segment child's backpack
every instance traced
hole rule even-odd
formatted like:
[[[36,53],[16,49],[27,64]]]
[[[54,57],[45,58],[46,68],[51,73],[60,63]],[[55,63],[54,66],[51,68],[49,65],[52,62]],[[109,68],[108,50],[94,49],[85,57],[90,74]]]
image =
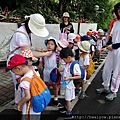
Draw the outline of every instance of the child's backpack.
[[[32,105],[33,109],[34,112],[39,113],[37,112],[42,112],[46,107],[49,103],[51,99],[51,95],[49,90],[43,80],[38,76],[37,76],[35,72],[33,70],[34,76],[33,74],[33,78],[31,78],[27,77],[22,79],[23,82],[23,80],[26,81],[30,82],[30,86],[31,100]]]
[[[74,60],[76,61],[73,61],[70,67],[70,72],[73,76],[73,69],[75,64],[79,64],[78,61]],[[80,68],[81,74],[81,78],[84,79],[85,73],[84,69],[81,67]]]
[[[90,57],[89,64],[89,65],[87,69],[86,68],[87,76],[91,77],[90,76],[94,73],[95,69],[95,66],[94,68],[95,64],[91,58]]]
[[[97,48],[96,45],[91,44],[93,45],[90,46],[90,54],[92,54],[92,46],[94,46],[95,49],[94,55],[92,59],[95,63],[96,62],[99,61],[100,57],[100,52]]]
[[[61,75],[58,69],[56,68],[55,68],[51,71],[50,76],[50,80],[55,83],[57,84],[58,87],[60,85]]]

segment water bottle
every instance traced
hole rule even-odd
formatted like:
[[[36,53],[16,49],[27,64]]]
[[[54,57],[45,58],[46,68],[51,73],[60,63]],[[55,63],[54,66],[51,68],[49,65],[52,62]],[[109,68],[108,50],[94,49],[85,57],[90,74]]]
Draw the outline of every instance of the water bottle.
[[[65,95],[66,85],[66,84],[65,80],[61,80],[60,84],[61,82],[60,91],[60,95],[63,96]]]

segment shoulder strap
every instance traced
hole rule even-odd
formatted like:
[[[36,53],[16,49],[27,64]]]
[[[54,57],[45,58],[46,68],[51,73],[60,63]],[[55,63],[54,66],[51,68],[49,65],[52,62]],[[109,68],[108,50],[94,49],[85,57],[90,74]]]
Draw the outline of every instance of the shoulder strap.
[[[7,57],[15,52],[15,51],[19,49],[21,47],[18,47],[12,50],[12,51],[8,53]],[[15,33],[18,32],[23,34],[26,35],[24,32],[20,31],[16,30],[18,31],[15,31]],[[12,40],[12,37],[11,38]]]
[[[76,60],[72,62],[70,66],[70,72],[73,76],[73,71],[74,65],[78,63]]]

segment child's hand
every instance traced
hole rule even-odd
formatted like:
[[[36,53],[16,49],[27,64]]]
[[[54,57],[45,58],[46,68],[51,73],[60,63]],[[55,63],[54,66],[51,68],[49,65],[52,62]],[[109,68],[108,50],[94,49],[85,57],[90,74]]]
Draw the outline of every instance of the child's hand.
[[[18,104],[17,107],[18,111],[22,111],[22,106]]]
[[[70,77],[64,77],[64,81],[65,79],[66,81],[71,79],[68,78]]]

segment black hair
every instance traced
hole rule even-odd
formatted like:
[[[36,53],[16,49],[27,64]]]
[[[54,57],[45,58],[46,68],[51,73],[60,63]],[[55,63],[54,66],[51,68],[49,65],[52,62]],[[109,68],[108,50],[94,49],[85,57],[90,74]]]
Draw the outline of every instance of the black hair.
[[[115,13],[115,9],[114,11],[113,9],[111,13],[114,14]]]
[[[63,60],[63,58],[67,58],[69,56],[74,57],[74,55],[72,49],[68,47],[64,48],[63,47],[61,51],[60,52],[60,56]]]
[[[120,2],[118,3],[114,6],[115,13],[117,17],[118,21],[120,18],[120,16],[118,14],[118,10],[120,6]]]
[[[51,39],[49,40],[47,40],[47,42],[45,44],[47,47],[48,41],[53,41],[55,45],[55,47],[54,51],[56,51],[57,46],[55,40]]]
[[[28,19],[24,21],[24,24],[27,32],[30,33],[31,31],[29,28],[28,23],[30,19],[29,17]]]

